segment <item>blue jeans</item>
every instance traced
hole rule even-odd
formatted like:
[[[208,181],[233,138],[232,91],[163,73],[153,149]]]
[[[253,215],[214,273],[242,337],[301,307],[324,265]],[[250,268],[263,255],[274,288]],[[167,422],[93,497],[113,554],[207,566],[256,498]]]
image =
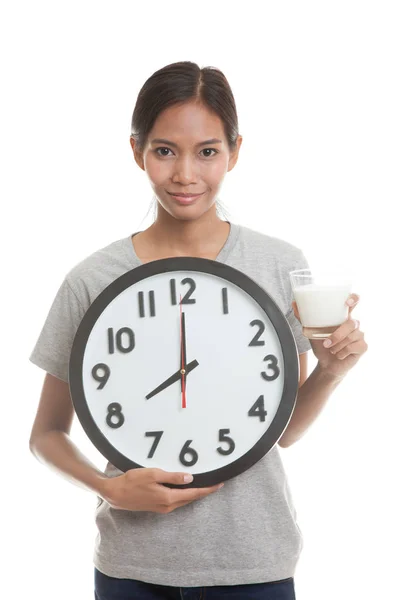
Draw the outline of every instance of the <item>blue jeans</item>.
[[[224,599],[241,600],[295,600],[294,578],[274,582],[226,586],[176,587],[153,584],[135,580],[114,578],[106,575],[95,568],[94,578],[95,582],[95,600],[220,600]]]

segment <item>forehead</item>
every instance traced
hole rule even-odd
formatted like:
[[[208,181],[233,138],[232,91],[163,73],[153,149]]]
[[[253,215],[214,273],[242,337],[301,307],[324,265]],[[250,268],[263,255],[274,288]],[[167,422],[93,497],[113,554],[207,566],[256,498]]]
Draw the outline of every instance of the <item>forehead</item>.
[[[224,140],[224,129],[223,124],[219,116],[208,108],[201,104],[192,102],[188,102],[180,105],[175,105],[164,110],[157,118],[149,135],[149,141],[154,137],[161,137],[166,138],[177,143],[181,142],[190,141],[196,142],[215,137]]]

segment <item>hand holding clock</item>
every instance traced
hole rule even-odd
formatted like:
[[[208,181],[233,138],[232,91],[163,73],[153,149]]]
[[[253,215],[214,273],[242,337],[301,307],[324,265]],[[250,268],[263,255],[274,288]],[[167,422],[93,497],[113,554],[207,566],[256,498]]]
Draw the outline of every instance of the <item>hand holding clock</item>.
[[[147,511],[159,513],[169,513],[177,508],[204,497],[220,489],[224,484],[220,484],[209,487],[180,489],[171,489],[162,484],[184,485],[194,479],[190,474],[176,472],[170,472],[157,468],[140,468],[128,470],[120,476],[104,479],[100,493],[101,497],[109,503],[112,508],[121,510],[142,511]],[[185,476],[190,478],[185,480]]]

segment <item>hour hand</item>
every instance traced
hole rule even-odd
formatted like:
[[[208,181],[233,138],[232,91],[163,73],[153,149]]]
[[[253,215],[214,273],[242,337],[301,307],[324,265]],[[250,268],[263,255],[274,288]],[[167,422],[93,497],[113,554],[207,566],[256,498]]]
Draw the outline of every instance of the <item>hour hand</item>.
[[[167,379],[151,392],[147,396],[146,394],[146,399],[149,399],[179,380],[181,380],[182,376],[181,370],[179,370]],[[196,368],[199,364],[197,360],[194,360],[186,365],[186,375]]]

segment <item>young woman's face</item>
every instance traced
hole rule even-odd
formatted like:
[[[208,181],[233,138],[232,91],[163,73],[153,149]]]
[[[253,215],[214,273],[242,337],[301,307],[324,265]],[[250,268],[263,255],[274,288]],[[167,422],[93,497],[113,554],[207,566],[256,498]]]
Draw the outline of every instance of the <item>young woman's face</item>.
[[[163,208],[174,218],[185,220],[193,220],[198,218],[213,206],[226,172],[234,168],[242,140],[239,135],[236,151],[230,153],[222,122],[218,116],[203,105],[192,102],[187,103],[170,107],[160,114],[148,136],[147,142],[142,154],[135,151],[133,137],[131,141],[136,161],[147,174],[154,192]],[[201,194],[196,197],[183,199],[176,198],[173,194]]]

